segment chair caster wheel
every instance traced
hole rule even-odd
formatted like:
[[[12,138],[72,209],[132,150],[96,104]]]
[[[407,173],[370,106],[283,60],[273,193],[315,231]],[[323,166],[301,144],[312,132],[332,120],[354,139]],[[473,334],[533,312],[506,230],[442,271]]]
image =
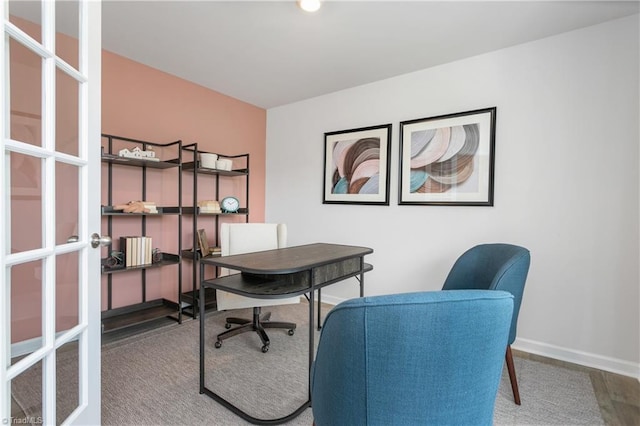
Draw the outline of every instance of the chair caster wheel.
[[[295,332],[295,330],[294,329],[290,329],[289,331],[288,329],[288,334],[289,336],[293,336]]]
[[[225,327],[226,329],[230,329],[232,326],[231,324],[227,323],[225,323]]]
[[[222,342],[220,341],[216,341],[214,345],[216,349],[217,348],[221,348],[222,344]]]
[[[263,353],[267,353],[269,349],[269,345],[263,345],[261,349]]]

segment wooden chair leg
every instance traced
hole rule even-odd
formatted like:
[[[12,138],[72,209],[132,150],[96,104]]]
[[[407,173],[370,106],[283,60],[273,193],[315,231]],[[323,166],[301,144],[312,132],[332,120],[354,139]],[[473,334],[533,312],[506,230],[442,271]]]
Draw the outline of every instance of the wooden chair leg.
[[[514,401],[516,405],[521,405],[515,370],[512,353],[510,345],[508,345],[506,352],[506,362],[512,389],[514,397]]]

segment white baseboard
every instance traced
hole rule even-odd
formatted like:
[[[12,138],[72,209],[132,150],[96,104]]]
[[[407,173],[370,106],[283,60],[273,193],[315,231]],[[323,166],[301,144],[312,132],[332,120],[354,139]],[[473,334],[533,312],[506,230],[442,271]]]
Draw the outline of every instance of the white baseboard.
[[[321,298],[321,302],[324,303],[331,305],[336,305],[346,300],[347,299],[337,298],[335,297],[322,294]]]
[[[635,378],[640,381],[640,364],[586,352],[565,348],[553,345],[526,339],[517,338],[512,346],[512,348],[526,352],[568,362],[598,369]]]
[[[42,337],[38,337],[29,339],[19,342],[11,344],[11,358],[13,358],[29,354],[37,350],[42,347]],[[55,334],[57,338],[65,332],[59,332]],[[79,340],[77,336],[69,341],[74,341]]]
[[[11,358],[13,358],[31,353],[42,347],[42,337],[38,337],[18,342],[11,345]]]

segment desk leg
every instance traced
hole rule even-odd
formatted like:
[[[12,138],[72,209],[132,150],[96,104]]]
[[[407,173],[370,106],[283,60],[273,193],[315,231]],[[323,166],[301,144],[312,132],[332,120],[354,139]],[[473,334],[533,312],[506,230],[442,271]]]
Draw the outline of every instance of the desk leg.
[[[199,300],[198,300],[200,315],[200,381],[199,392],[200,394],[204,393],[205,385],[205,301],[205,290],[202,284],[204,268],[204,264],[200,264],[200,279]]]
[[[317,329],[320,330],[322,326],[321,309],[321,289],[318,289],[317,314],[317,321],[318,321],[317,325]]]
[[[308,396],[309,406],[311,406],[311,370],[314,359],[315,346],[314,343],[314,294],[313,285],[312,285],[309,297],[310,297],[309,302],[309,354],[308,383]]]

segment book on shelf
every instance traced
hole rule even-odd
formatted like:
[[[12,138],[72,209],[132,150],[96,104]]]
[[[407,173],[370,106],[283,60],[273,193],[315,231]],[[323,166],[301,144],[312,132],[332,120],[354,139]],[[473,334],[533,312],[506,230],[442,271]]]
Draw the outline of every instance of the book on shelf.
[[[120,237],[120,250],[123,254],[124,266],[127,267],[131,266],[132,262],[132,258],[131,257],[133,252],[132,247],[132,241],[131,237]]]
[[[155,202],[151,201],[144,201],[142,202],[145,209],[146,210],[148,210],[148,213],[158,213],[157,207]]]
[[[145,258],[144,254],[146,249],[146,237],[138,237],[139,246],[137,251],[138,265],[142,265],[145,264]]]
[[[130,266],[138,266],[139,264],[138,252],[139,246],[138,248],[139,242],[139,237],[131,237],[132,243],[132,253],[131,258],[132,256],[132,262]]]
[[[203,201],[198,201],[199,212],[202,213],[222,213],[219,202],[215,200],[201,200]]]
[[[146,263],[149,264],[153,263],[153,251],[152,238],[148,237],[148,243],[146,249]]]
[[[199,248],[202,256],[205,256],[209,254],[209,246],[207,237],[206,232],[204,229],[198,229],[197,233],[198,239]]]
[[[125,267],[132,267],[152,264],[153,241],[151,237],[141,236],[126,236],[124,237],[120,237],[120,249],[123,253],[125,262]]]

